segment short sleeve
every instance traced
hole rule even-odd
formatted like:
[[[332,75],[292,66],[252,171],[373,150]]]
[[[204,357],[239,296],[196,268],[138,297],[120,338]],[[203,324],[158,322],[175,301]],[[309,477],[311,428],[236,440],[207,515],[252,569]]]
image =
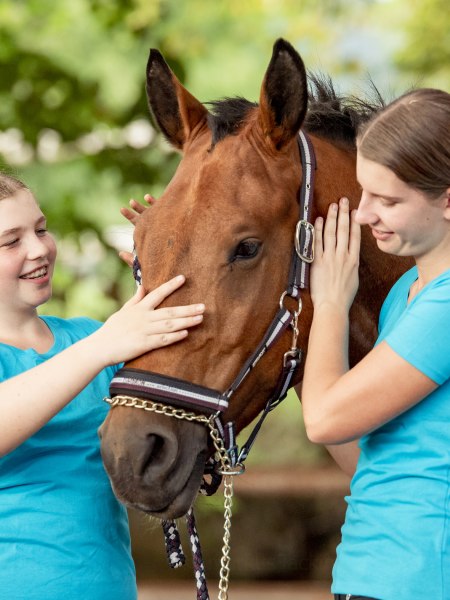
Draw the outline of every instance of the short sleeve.
[[[394,326],[383,340],[399,355],[435,382],[440,385],[450,378],[450,272],[446,276],[442,276],[431,282],[412,300]]]

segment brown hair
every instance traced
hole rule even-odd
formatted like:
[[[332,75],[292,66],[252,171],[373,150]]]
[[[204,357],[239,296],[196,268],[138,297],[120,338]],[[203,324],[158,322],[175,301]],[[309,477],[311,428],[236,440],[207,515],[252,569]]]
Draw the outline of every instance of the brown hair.
[[[357,150],[366,158],[391,169],[397,177],[410,186],[424,193],[431,199],[439,198],[450,186],[450,94],[441,90],[424,88],[408,92],[384,108],[360,128],[357,138]]]
[[[14,195],[21,190],[28,190],[29,188],[21,181],[12,175],[0,172],[0,200],[10,197]]]

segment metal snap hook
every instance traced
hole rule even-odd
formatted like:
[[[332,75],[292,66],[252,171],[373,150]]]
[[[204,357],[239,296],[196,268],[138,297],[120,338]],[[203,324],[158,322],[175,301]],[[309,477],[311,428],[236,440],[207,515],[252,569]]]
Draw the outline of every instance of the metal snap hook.
[[[215,468],[215,472],[220,475],[225,476],[236,476],[244,474],[246,469],[244,464],[242,463],[236,463],[236,465],[232,466],[223,467],[217,468]]]

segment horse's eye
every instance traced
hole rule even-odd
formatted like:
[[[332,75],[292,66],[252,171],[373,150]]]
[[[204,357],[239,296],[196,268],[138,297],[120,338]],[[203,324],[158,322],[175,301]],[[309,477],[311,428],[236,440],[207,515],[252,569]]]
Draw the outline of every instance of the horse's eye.
[[[261,242],[255,239],[247,239],[240,242],[235,249],[230,261],[241,260],[246,260],[254,258],[258,253],[261,247]]]

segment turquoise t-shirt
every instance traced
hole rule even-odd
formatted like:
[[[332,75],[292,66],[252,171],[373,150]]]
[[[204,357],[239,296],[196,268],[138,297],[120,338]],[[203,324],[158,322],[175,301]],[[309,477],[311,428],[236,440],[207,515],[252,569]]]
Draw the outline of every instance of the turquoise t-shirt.
[[[360,440],[361,455],[351,485],[351,495],[347,498],[348,508],[333,573],[333,592],[367,596],[383,600],[410,600],[414,598],[450,600],[450,269],[426,285],[407,305],[409,289],[418,275],[415,266],[395,283],[381,310],[378,343],[384,340],[393,350],[439,385],[437,389],[412,408]]]
[[[131,558],[129,532],[126,511],[115,498],[101,461],[97,429],[105,418],[108,408],[102,399],[108,392],[108,386],[115,369],[111,367],[104,370],[72,401],[43,427],[16,449],[0,459],[0,597],[11,600],[136,600],[135,567]],[[94,332],[101,324],[90,319],[80,318],[65,320],[53,317],[42,317],[54,335],[54,345],[48,353],[40,354],[31,349],[22,350],[0,343],[0,382],[37,365],[58,353],[78,340]]]

